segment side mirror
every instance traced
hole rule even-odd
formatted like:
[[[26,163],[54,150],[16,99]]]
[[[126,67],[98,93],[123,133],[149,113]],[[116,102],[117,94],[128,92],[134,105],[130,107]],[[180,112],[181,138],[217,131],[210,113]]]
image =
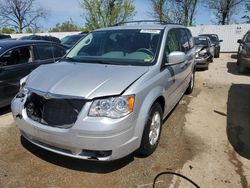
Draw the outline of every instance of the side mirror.
[[[219,42],[223,42],[223,40],[219,40]]]
[[[242,39],[238,39],[240,40],[236,41],[240,44],[244,43],[243,42]]]
[[[171,52],[168,56],[168,61],[167,65],[172,65],[180,63],[185,61],[185,54],[184,52],[174,51],[175,52]]]

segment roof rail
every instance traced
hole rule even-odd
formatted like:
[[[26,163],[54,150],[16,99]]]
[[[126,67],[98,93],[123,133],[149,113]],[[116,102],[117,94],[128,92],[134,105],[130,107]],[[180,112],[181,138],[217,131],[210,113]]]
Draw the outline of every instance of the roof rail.
[[[144,23],[142,22],[147,23],[159,23],[163,25],[171,24],[178,25],[182,25],[180,24],[168,22],[157,20],[134,20],[136,21],[132,21],[120,22],[113,25],[111,25],[111,27],[116,26],[122,25],[130,23]]]

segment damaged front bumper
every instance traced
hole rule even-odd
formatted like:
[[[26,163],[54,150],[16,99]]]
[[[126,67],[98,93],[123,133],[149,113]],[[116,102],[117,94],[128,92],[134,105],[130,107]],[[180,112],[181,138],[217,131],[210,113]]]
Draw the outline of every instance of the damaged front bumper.
[[[209,56],[204,56],[206,57],[196,55],[195,61],[196,63],[196,68],[208,68],[209,64]]]
[[[118,159],[127,156],[138,148],[140,144],[138,137],[134,133],[136,121],[133,115],[133,113],[125,117],[118,119],[114,119],[99,117],[91,117],[87,116],[91,103],[92,102],[87,101],[80,111],[75,122],[71,126],[61,127],[46,125],[32,118],[28,115],[26,103],[28,95],[18,96],[13,99],[11,106],[13,116],[22,136],[32,143],[42,148],[62,155],[82,159],[106,161]]]

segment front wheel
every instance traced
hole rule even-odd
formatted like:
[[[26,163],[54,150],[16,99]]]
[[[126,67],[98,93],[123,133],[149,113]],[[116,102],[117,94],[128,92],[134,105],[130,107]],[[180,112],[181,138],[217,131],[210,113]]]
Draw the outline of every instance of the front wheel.
[[[185,93],[187,94],[191,94],[193,90],[194,86],[195,78],[195,71],[193,71],[191,77],[188,88],[187,89]]]
[[[218,49],[214,55],[214,58],[219,58],[220,56],[220,49]]]
[[[161,106],[157,103],[155,103],[151,108],[149,114],[148,119],[144,128],[144,130],[143,134],[140,148],[138,150],[139,155],[148,156],[154,152],[157,147],[159,142],[162,124],[162,118],[163,114]]]

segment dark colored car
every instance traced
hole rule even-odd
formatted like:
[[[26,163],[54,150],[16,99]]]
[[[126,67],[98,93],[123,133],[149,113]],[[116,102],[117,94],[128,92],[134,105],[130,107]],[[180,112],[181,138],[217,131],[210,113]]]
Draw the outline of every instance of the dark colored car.
[[[208,69],[209,63],[213,61],[214,51],[215,48],[214,47],[211,43],[210,39],[208,37],[204,36],[199,36],[201,37],[194,37],[194,43],[196,47],[196,52],[195,56],[196,64],[196,68],[203,68]]]
[[[85,34],[78,34],[74,35],[70,35],[65,37],[61,39],[61,44],[67,47],[68,48],[72,48],[79,40],[85,36],[87,35]]]
[[[30,36],[24,36],[18,39],[21,40],[42,40],[49,41],[57,43],[61,43],[60,39],[56,38],[58,37],[48,36],[33,35],[28,35]]]
[[[198,36],[205,36],[209,37],[209,38],[214,46],[215,48],[214,56],[215,58],[219,58],[220,54],[220,42],[223,42],[223,40],[219,40],[219,38],[217,34],[202,34]]]
[[[19,89],[19,85],[20,79],[24,77],[29,74],[29,73],[40,65],[43,64],[53,63],[60,59],[66,52],[66,48],[59,44],[51,42],[41,41],[32,41],[16,40],[14,41],[0,41],[0,107],[3,107],[9,105],[13,97],[15,96]]]
[[[240,39],[238,40],[239,46],[237,58],[237,64],[239,67],[239,72],[242,73],[244,72],[246,68],[250,68],[250,29],[243,37],[243,39]]]
[[[10,39],[12,37],[10,35],[6,35],[0,34],[0,40],[3,39]]]

